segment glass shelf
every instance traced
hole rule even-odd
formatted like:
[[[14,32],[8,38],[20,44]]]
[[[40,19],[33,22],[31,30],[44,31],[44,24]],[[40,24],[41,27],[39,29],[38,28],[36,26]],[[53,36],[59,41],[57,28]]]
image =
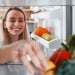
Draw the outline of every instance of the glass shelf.
[[[57,5],[75,5],[75,0],[15,0],[17,1],[13,0],[6,0],[8,1],[4,0],[0,0],[0,6],[41,6],[46,5],[44,6],[48,6],[52,5],[50,6]]]

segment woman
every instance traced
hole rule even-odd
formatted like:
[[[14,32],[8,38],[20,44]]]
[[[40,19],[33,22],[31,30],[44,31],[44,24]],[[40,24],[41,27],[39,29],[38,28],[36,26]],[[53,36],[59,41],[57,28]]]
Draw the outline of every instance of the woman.
[[[3,46],[3,48],[6,53],[5,56],[6,54],[6,56],[2,58],[1,63],[4,63],[10,61],[14,60],[12,61],[17,61],[18,58],[24,65],[28,70],[29,72],[33,74],[34,72],[34,68],[31,64],[26,57],[27,54],[30,56],[31,60],[35,67],[41,70],[41,71],[45,70],[43,69],[47,67],[47,65],[46,60],[40,49],[38,44],[34,41],[33,40],[31,41],[28,40],[26,26],[26,20],[24,12],[20,9],[15,7],[13,8],[9,8],[7,12],[5,14],[4,19],[3,17],[2,28],[3,32],[1,36],[3,36],[1,42],[1,46]],[[6,48],[6,50],[5,50],[3,45],[7,45],[5,46]],[[8,53],[9,51],[9,55]]]

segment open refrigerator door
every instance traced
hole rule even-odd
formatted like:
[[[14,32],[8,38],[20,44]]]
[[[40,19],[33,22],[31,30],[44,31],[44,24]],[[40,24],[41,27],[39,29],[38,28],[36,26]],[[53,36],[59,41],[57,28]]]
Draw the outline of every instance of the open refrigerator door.
[[[47,59],[49,59],[51,55],[55,52],[57,48],[61,47],[61,43],[66,39],[66,27],[65,23],[66,25],[65,18],[65,13],[63,13],[67,10],[65,10],[65,6],[41,6],[43,7],[38,6],[37,9],[38,11],[38,9],[42,11],[36,14],[32,14],[31,17],[35,19],[36,21],[37,19],[37,25],[34,29],[30,36],[30,37],[38,42],[42,48],[42,49],[46,55]],[[54,37],[52,40],[48,41],[39,36],[34,33],[34,32],[37,27],[41,27],[39,26],[46,28],[49,32],[50,34],[51,32]],[[37,7],[33,7],[34,9]],[[42,32],[41,30],[40,32]]]

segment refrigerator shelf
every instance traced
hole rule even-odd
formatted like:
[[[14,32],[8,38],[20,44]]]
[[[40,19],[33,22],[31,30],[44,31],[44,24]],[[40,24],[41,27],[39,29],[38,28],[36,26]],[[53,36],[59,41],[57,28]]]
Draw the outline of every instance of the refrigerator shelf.
[[[62,41],[61,38],[57,38],[57,37],[52,40],[48,41],[38,36],[33,33],[31,33],[31,38],[35,39],[35,40],[45,47],[49,49],[50,48],[51,49],[55,49],[60,47]]]

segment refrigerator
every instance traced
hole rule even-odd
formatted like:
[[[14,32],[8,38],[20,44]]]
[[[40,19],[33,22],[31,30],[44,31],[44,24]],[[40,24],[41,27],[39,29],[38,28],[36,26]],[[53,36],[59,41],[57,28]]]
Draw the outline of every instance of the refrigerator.
[[[55,39],[49,42],[47,42],[39,37],[33,34],[33,31],[31,34],[31,38],[35,39],[38,43],[39,41],[39,44],[42,44],[39,46],[42,46],[43,50],[46,54],[47,57],[49,57],[53,54],[56,49],[60,47],[62,41],[63,42],[66,38],[66,6],[55,5],[47,6],[43,5],[45,6],[32,7],[34,11],[39,10],[41,10],[41,12],[34,14],[31,15],[32,19],[33,17],[36,22],[37,22],[37,26],[35,27],[41,26],[47,28],[48,30],[49,31],[54,35]]]
[[[30,20],[33,19],[34,19],[34,25],[31,26],[33,26],[31,30],[30,28],[32,27],[28,27],[28,31],[30,39],[32,39],[32,38],[36,40],[39,44],[41,48],[45,54],[45,55],[47,58],[48,60],[51,56],[56,50],[57,49],[61,46],[61,43],[65,41],[67,36],[70,35],[75,34],[75,27],[74,23],[75,23],[74,19],[75,17],[75,13],[74,15],[75,10],[74,1],[72,4],[72,1],[70,0],[44,0],[46,1],[42,0],[36,0],[30,1],[32,0],[25,0],[24,2],[24,0],[21,2],[16,0],[16,5],[14,0],[13,2],[13,4],[11,0],[8,0],[8,2],[6,2],[3,0],[5,4],[2,4],[4,3],[0,0],[1,2],[0,1],[1,5],[0,3],[1,9],[1,11],[3,11],[2,7],[4,6],[6,7],[15,6],[19,7],[30,6],[31,9],[35,12],[41,10],[41,12],[37,13],[31,15]],[[7,65],[2,66],[4,65],[0,65],[0,71],[1,75],[21,75],[19,74],[24,75],[29,75],[28,72],[24,71],[24,68],[22,64],[5,64]],[[53,41],[48,42],[33,34],[34,29],[38,26],[42,26],[47,28],[47,29],[52,31],[54,36],[55,36],[55,39],[51,40]],[[8,69],[6,71],[6,68],[10,68]],[[73,4],[73,6],[71,5]]]

